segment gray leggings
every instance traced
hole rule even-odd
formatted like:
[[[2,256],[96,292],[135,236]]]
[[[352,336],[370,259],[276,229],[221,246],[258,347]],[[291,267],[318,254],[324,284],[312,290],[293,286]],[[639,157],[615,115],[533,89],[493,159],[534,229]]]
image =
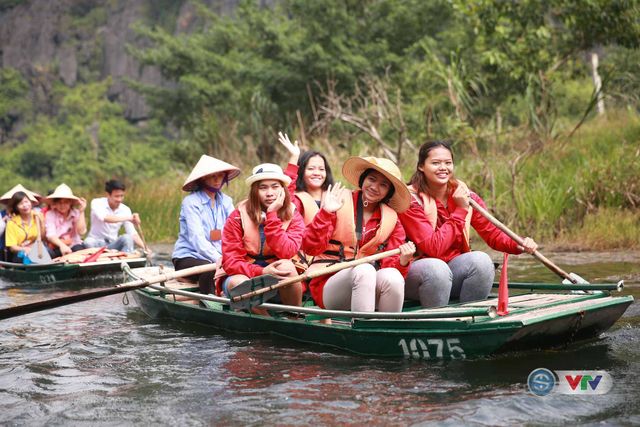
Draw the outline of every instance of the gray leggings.
[[[491,289],[495,275],[495,269],[492,261],[488,254],[478,251],[474,251],[461,254],[447,263],[437,258],[425,258],[414,261],[411,265],[406,279],[405,296],[410,299],[419,300],[423,307],[435,307],[447,305],[450,298],[459,298],[460,302],[465,302],[486,299]]]

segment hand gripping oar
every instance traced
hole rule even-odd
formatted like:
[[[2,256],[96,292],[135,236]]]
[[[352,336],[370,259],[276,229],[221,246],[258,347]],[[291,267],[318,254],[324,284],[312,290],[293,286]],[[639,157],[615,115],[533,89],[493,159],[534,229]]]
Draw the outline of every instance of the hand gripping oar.
[[[155,276],[147,279],[141,279],[128,282],[109,288],[105,288],[63,297],[57,298],[16,306],[0,309],[0,320],[62,306],[115,294],[122,293],[151,285],[156,283],[165,282],[173,279],[202,273],[215,270],[217,264],[213,263],[188,268],[171,273],[161,274]]]
[[[562,278],[565,279],[574,284],[589,284],[586,280],[574,273],[567,273],[554,263],[536,250],[531,254],[550,270]],[[521,246],[523,246],[524,240],[496,218],[473,199],[469,197],[469,202],[472,207]]]
[[[300,275],[279,281],[276,277],[269,275],[258,276],[241,283],[229,291],[230,295],[231,307],[238,309],[249,309],[265,302],[274,296],[279,288],[299,282],[335,272],[362,264],[371,262],[399,254],[401,249],[397,248],[395,249],[346,262],[338,263],[325,268],[306,272]]]

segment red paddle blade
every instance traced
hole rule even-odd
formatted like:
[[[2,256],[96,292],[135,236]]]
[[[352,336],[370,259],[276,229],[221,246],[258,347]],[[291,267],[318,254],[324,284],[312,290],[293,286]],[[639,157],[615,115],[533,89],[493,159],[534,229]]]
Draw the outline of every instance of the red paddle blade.
[[[95,253],[88,256],[82,261],[82,263],[93,262],[97,261],[99,257],[107,248],[105,245],[104,247],[102,247],[97,251]]]
[[[504,253],[503,265],[501,270],[498,293],[498,300],[497,315],[502,316],[507,315],[509,311],[508,308],[508,272],[507,274],[508,266],[508,254]]]

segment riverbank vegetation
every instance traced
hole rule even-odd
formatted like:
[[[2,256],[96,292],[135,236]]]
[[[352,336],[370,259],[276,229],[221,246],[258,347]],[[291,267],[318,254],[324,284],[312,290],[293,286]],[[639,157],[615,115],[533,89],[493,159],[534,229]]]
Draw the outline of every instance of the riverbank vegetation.
[[[350,154],[386,155],[399,163],[407,180],[414,166],[416,149],[425,139],[453,140],[458,175],[483,197],[496,215],[522,234],[564,247],[609,249],[640,247],[640,99],[640,8],[637,2],[570,1],[566,0],[506,2],[483,0],[464,1],[380,0],[364,2],[286,0],[266,8],[253,1],[241,1],[232,16],[219,16],[204,4],[196,3],[198,24],[187,33],[173,33],[166,16],[158,16],[163,25],[136,24],[142,44],[126,48],[141,64],[157,67],[171,85],[149,86],[133,80],[128,84],[145,95],[153,111],[152,119],[136,124],[125,121],[117,100],[108,99],[109,80],[83,82],[72,88],[54,87],[56,103],[46,115],[27,103],[28,86],[19,74],[3,69],[0,96],[0,128],[11,129],[16,117],[26,117],[19,132],[0,132],[0,178],[3,183],[19,180],[43,192],[62,181],[97,195],[104,180],[115,175],[131,183],[127,202],[144,216],[146,239],[171,241],[177,234],[181,180],[203,152],[242,166],[245,176],[258,161],[283,162],[285,157],[274,136],[280,129],[299,139],[305,147],[325,151],[337,171]],[[230,185],[229,191],[237,202],[246,192],[241,178]]]

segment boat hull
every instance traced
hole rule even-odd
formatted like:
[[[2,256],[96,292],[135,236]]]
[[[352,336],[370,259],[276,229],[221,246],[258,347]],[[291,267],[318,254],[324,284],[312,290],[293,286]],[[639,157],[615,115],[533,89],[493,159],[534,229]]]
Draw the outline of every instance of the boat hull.
[[[78,264],[58,264],[38,265],[34,264],[26,265],[2,262],[0,266],[0,277],[12,282],[46,285],[53,285],[62,282],[84,280],[95,277],[102,276],[112,276],[115,278],[122,278],[121,267],[122,260],[114,260],[112,261],[101,261],[92,263]],[[131,268],[142,267],[146,264],[146,258],[132,258],[124,260]]]
[[[149,316],[156,319],[164,318],[201,324],[232,332],[266,334],[285,337],[300,342],[334,348],[365,356],[428,359],[456,359],[480,357],[508,351],[551,347],[595,336],[608,328],[617,320],[632,301],[633,297],[620,297],[595,306],[593,310],[586,308],[581,315],[575,313],[534,321],[509,321],[505,318],[495,322],[489,319],[476,322],[458,319],[440,320],[374,320],[356,319],[349,321],[334,321],[331,326],[312,321],[272,318],[220,308],[216,310],[174,301],[171,296],[164,297],[139,289],[132,294],[143,311]]]

